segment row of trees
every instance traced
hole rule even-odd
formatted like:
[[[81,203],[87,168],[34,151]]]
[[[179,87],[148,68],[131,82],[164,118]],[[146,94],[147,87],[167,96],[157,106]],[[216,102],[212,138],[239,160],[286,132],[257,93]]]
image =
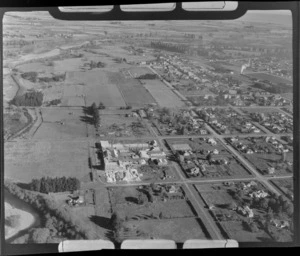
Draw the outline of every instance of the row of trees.
[[[180,45],[174,45],[169,43],[159,42],[151,42],[151,47],[163,50],[171,51],[174,52],[183,53],[187,50],[186,49],[184,46]]]
[[[98,238],[94,225],[79,218],[74,215],[73,214],[69,207],[61,207],[61,205],[57,203],[49,196],[23,189],[13,183],[5,181],[4,185],[8,192],[29,204],[39,213],[41,220],[40,228],[33,228],[28,231],[30,232],[15,240],[14,243],[56,243],[66,239],[97,239]]]
[[[43,93],[41,92],[35,91],[31,91],[29,92],[24,93],[26,94],[16,96],[10,103],[16,106],[41,106],[43,102]]]
[[[30,189],[30,190],[39,192],[43,193],[56,192],[75,191],[80,189],[80,182],[77,178],[73,177],[68,177],[67,179],[64,175],[64,177],[57,177],[53,178],[47,177],[43,177],[40,179],[33,179],[29,185]]]

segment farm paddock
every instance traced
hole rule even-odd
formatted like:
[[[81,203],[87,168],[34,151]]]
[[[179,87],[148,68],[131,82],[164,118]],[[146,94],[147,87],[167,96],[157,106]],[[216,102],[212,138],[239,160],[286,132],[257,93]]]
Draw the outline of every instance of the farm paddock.
[[[69,176],[75,177],[79,179],[85,179],[89,176],[88,161],[88,143],[85,141],[62,141],[58,140],[54,141],[38,141],[32,140],[30,141],[6,142],[4,146],[5,153],[4,164],[4,178],[11,179],[20,182],[30,182],[34,178],[40,178],[44,176],[54,177]]]

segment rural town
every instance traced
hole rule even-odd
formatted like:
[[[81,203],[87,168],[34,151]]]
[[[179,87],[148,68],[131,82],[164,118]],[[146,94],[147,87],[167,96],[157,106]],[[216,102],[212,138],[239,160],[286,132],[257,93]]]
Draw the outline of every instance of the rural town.
[[[65,240],[89,240],[104,239],[118,244],[127,239],[170,239],[179,244],[191,239],[221,240],[232,239],[241,242],[289,242],[293,240],[294,229],[293,218],[293,137],[292,22],[291,13],[249,12],[237,20],[165,21],[67,21],[54,19],[48,12],[7,12],[3,20],[3,70],[5,213],[5,242],[16,244],[39,243],[58,243]]]

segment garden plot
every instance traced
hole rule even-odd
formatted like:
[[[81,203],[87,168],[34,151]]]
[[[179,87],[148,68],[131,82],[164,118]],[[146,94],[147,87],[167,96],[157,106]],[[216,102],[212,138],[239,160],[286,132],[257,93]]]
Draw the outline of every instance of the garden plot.
[[[87,127],[92,126],[88,121],[85,116],[85,115],[81,109],[61,108],[53,107],[55,108],[43,108],[42,110],[43,122],[34,135],[32,139],[45,140],[65,140],[82,139],[87,137]]]
[[[179,99],[179,97],[168,87],[162,82],[160,80],[156,79],[154,80],[141,80],[144,86],[152,95],[158,104],[162,107],[167,107],[171,108],[176,107],[181,107],[185,106],[185,103]]]
[[[76,177],[80,179],[84,177],[89,173],[88,164],[88,147],[87,142],[81,141],[74,142],[74,141],[21,141],[17,142],[9,142],[5,143],[4,174],[5,178],[20,182],[29,182],[34,178],[40,178],[44,176],[56,177],[60,177],[64,176],[69,177]]]
[[[67,84],[84,84],[84,91],[86,103],[86,106],[90,106],[93,102],[97,103],[102,102],[105,106],[110,107],[117,107],[126,106],[125,102],[120,92],[115,84],[109,82],[108,75],[107,77],[107,72],[100,70],[95,71],[75,72],[68,72],[67,79]]]

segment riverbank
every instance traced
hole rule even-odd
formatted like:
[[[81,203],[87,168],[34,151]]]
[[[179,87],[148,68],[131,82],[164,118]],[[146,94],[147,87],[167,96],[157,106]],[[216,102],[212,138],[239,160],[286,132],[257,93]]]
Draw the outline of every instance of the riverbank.
[[[5,219],[7,219],[12,216],[16,216],[17,221],[15,226],[8,226],[6,222],[5,225],[5,240],[9,239],[17,234],[21,231],[26,229],[33,225],[35,223],[35,219],[34,215],[26,211],[16,208],[7,202],[5,202]]]

